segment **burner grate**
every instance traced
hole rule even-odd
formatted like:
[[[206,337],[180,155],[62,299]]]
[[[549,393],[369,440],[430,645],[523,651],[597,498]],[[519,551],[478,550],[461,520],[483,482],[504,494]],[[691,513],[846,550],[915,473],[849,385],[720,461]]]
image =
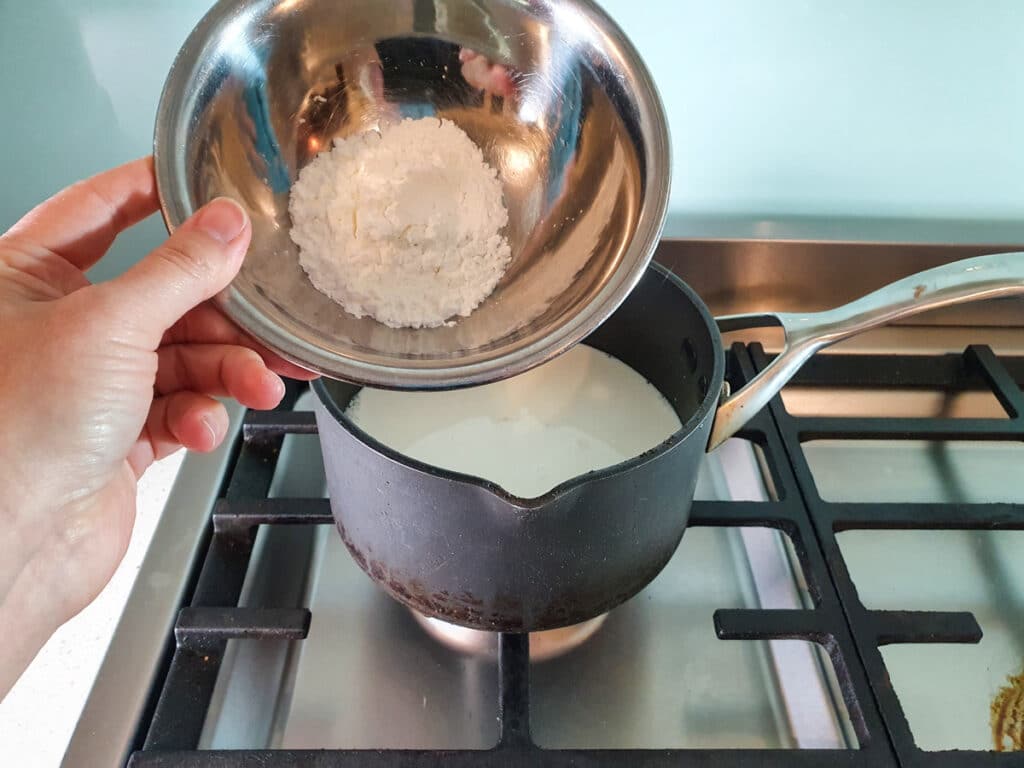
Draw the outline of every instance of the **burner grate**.
[[[796,383],[831,386],[937,386],[950,391],[963,391],[981,384],[989,388],[1006,412],[1008,418],[931,419],[927,418],[812,418],[791,416],[778,397],[769,406],[810,518],[831,579],[844,610],[860,658],[899,764],[907,768],[975,768],[1024,764],[1024,755],[1009,753],[969,751],[928,752],[917,748],[908,720],[890,681],[879,647],[891,644],[932,643],[978,643],[983,633],[970,613],[870,611],[862,604],[839,547],[837,533],[854,529],[1024,529],[1024,504],[900,503],[835,503],[820,497],[802,443],[818,439],[859,439],[985,441],[1024,439],[1024,395],[1020,389],[1021,360],[1009,360],[1005,366],[988,347],[971,346],[961,355],[934,357],[889,356],[883,357],[838,356],[818,358]],[[759,370],[770,361],[758,344],[748,350]]]
[[[312,414],[291,412],[298,391],[293,390],[277,412],[247,414],[240,451],[226,491],[213,512],[210,541],[190,603],[177,617],[173,654],[150,721],[144,725],[144,744],[128,760],[132,768],[181,768],[403,766],[700,766],[823,768],[893,766],[912,768],[1022,765],[1020,754],[976,752],[925,752],[918,749],[884,666],[878,646],[893,643],[978,642],[982,632],[970,613],[867,610],[860,602],[836,540],[837,532],[855,528],[1024,528],[1024,504],[837,504],[819,498],[801,443],[811,439],[864,439],[1024,440],[1024,397],[1017,383],[1024,377],[1024,360],[1000,360],[985,347],[971,347],[964,354],[935,357],[827,355],[813,360],[794,382],[801,385],[922,387],[954,389],[988,386],[1011,418],[1007,419],[908,419],[795,417],[777,397],[740,435],[760,446],[776,489],[777,500],[765,502],[723,501],[694,502],[691,526],[765,526],[788,534],[806,579],[813,607],[794,610],[730,609],[714,613],[714,630],[722,640],[800,639],[819,644],[830,656],[860,747],[852,750],[546,750],[535,745],[530,736],[528,636],[501,635],[499,646],[500,739],[495,749],[480,751],[374,750],[264,750],[200,751],[196,749],[228,639],[304,638],[311,618],[306,609],[238,608],[237,604],[259,525],[333,525],[327,500],[266,498],[285,434],[314,434]],[[748,380],[770,360],[759,345],[735,345],[729,355],[730,380],[735,387]]]

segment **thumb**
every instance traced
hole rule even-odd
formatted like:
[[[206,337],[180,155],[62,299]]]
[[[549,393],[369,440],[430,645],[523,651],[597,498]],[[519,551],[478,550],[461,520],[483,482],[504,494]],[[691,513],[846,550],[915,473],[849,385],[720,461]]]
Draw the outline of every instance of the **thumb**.
[[[213,296],[229,284],[240,268],[251,237],[251,226],[247,215],[240,205],[228,198],[217,198],[203,207],[181,225],[164,243],[119,277],[105,284],[106,290],[114,292],[113,301],[145,343],[155,348],[166,330],[191,309]]]

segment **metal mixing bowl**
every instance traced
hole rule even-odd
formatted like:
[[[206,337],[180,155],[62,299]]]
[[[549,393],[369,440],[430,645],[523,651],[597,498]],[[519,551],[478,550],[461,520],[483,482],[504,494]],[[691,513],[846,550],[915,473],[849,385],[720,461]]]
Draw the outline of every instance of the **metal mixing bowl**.
[[[667,122],[658,93],[640,57],[619,28],[589,0],[221,0],[195,28],[172,65],[158,109],[155,134],[156,173],[164,218],[171,231],[204,203],[219,195],[231,195],[247,208],[253,220],[253,241],[241,272],[217,301],[235,322],[284,357],[328,376],[377,387],[430,389],[473,385],[512,376],[545,361],[583,339],[614,311],[639,280],[661,234],[667,207],[671,167]],[[392,329],[368,318],[356,319],[313,287],[299,263],[297,248],[289,238],[288,189],[303,165],[338,138],[373,129],[392,119],[432,115],[453,120],[478,144],[501,180],[510,218],[506,231],[514,258],[495,292],[471,315],[450,326],[430,329]],[[487,92],[466,81],[459,63],[463,48],[478,52],[507,72],[512,91]]]

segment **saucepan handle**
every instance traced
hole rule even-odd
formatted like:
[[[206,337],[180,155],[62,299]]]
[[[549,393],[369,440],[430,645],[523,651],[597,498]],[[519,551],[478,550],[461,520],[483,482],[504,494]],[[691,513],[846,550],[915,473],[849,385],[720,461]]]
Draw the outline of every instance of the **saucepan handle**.
[[[841,307],[817,313],[781,313],[725,316],[717,320],[722,332],[757,326],[780,325],[785,333],[785,344],[781,353],[762,371],[741,389],[726,398],[720,403],[711,432],[708,449],[712,450],[734,435],[780,391],[806,361],[818,350],[867,330],[925,311],[972,301],[1020,295],[1024,295],[1024,253],[1016,252],[975,257],[935,268],[904,278]]]

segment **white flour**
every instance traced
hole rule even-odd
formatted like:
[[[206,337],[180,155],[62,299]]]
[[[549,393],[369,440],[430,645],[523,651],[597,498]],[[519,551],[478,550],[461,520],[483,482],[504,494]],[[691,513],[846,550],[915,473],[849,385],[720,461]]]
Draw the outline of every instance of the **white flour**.
[[[496,173],[484,160],[481,150],[451,121],[425,118],[405,121],[376,132],[367,132],[336,142],[332,150],[321,154],[303,168],[292,189],[289,208],[292,220],[291,238],[300,248],[300,262],[314,286],[356,317],[370,316],[391,327],[434,327],[469,314],[491,293],[508,266],[512,252],[501,231],[509,219]]]
[[[447,392],[405,392],[362,389],[345,412],[360,428],[394,450],[431,465],[488,479],[520,497],[533,498],[576,476],[630,459],[656,446],[682,427],[678,415],[661,393],[632,368],[601,351],[579,344],[564,355],[521,375],[491,384]]]

